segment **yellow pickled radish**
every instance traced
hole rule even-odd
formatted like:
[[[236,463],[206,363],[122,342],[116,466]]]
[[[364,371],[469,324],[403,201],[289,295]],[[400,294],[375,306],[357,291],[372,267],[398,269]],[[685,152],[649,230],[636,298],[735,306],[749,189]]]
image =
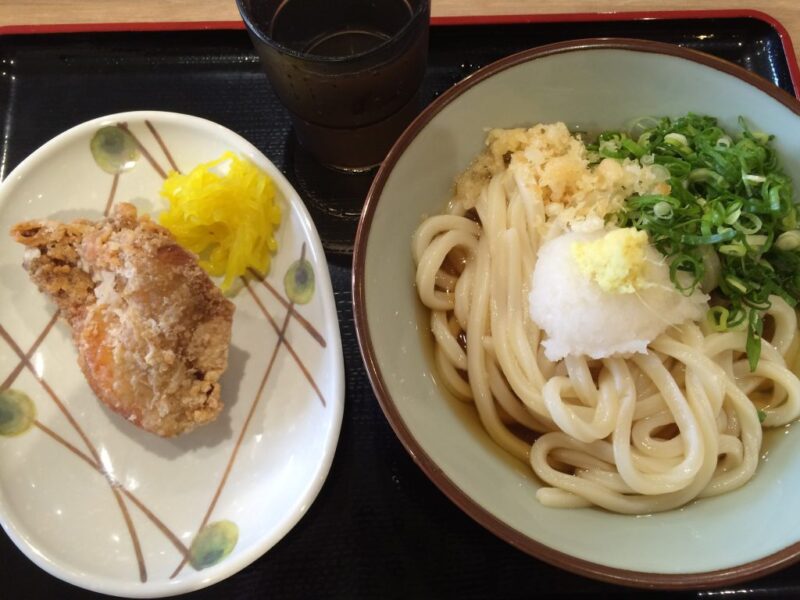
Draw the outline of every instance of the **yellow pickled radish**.
[[[274,234],[281,221],[281,210],[276,201],[275,186],[269,176],[247,160],[227,151],[218,159],[199,165],[187,174],[171,172],[162,187],[161,194],[171,205],[159,217],[160,223],[172,233],[180,245],[198,255],[201,267],[212,276],[224,276],[220,289],[227,291],[235,280],[252,269],[263,275],[268,272],[272,255],[277,251],[277,244]]]

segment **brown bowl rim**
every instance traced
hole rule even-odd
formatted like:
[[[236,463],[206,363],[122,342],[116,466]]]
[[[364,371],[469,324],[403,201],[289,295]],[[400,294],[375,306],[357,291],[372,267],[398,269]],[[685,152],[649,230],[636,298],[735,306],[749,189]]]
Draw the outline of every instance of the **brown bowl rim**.
[[[394,145],[378,172],[367,195],[356,235],[353,262],[353,306],[357,338],[367,373],[378,401],[389,423],[407,451],[427,476],[449,499],[474,520],[497,536],[526,553],[549,564],[586,577],[621,585],[641,588],[678,590],[717,587],[739,583],[777,571],[800,560],[800,542],[757,560],[723,569],[703,572],[667,574],[637,571],[610,567],[575,557],[554,549],[523,534],[500,520],[471,498],[446,476],[425,451],[407,427],[395,405],[378,366],[367,320],[364,277],[368,235],[377,204],[389,176],[400,157],[419,132],[445,107],[467,90],[499,72],[528,61],[561,53],[601,49],[617,49],[674,56],[705,65],[734,76],[764,92],[800,116],[800,101],[767,80],[725,60],[697,51],[666,43],[626,38],[587,38],[556,43],[526,50],[504,58],[482,68],[450,88],[428,106],[408,127]]]

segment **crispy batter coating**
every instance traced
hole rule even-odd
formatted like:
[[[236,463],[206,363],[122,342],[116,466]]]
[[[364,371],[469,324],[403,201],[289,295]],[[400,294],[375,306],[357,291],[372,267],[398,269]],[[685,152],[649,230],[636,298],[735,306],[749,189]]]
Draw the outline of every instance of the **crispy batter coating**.
[[[96,222],[80,220],[65,224],[51,221],[30,221],[15,225],[10,234],[26,247],[24,266],[41,291],[53,299],[72,328],[80,365],[90,385],[101,401],[136,425],[162,436],[175,436],[215,419],[222,407],[219,379],[226,367],[234,308],[199,266],[195,257],[179,246],[169,232],[145,216],[137,218],[135,206],[120,203],[109,218]]]

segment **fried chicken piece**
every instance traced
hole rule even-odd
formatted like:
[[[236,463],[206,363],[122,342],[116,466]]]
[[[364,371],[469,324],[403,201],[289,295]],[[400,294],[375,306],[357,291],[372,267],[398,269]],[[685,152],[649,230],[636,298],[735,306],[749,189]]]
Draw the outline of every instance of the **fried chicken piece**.
[[[179,246],[168,231],[145,216],[139,218],[133,205],[120,203],[109,218],[96,222],[81,219],[67,224],[51,221],[28,221],[12,227],[11,236],[26,246],[24,267],[41,291],[52,298],[72,329],[80,367],[98,399],[136,425],[161,436],[176,436],[215,419],[222,408],[219,379],[226,368],[234,308],[199,266],[195,257]]]

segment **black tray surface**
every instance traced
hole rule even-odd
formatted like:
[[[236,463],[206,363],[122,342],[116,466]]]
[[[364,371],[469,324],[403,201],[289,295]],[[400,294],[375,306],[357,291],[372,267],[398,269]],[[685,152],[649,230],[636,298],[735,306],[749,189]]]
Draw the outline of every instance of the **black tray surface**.
[[[56,134],[87,119],[120,111],[150,109],[184,112],[213,120],[248,138],[283,171],[307,203],[327,251],[341,329],[346,375],[346,397],[343,427],[331,472],[317,500],[299,524],[261,559],[221,583],[190,595],[194,598],[415,598],[620,597],[639,598],[643,592],[585,579],[550,566],[513,548],[475,523],[446,498],[415,465],[387,424],[368,383],[355,337],[351,300],[351,248],[359,211],[371,176],[345,177],[315,167],[294,144],[288,116],[270,89],[244,30],[202,30],[194,31],[0,35],[0,177],[4,177],[26,156]],[[730,59],[792,93],[791,76],[778,32],[766,22],[752,18],[702,19],[488,25],[442,25],[431,28],[429,67],[422,94],[426,103],[476,69],[510,53],[551,42],[587,37],[635,37],[676,43]],[[4,533],[0,534],[0,598],[101,598],[47,575],[26,558]],[[800,564],[757,581],[717,591],[647,594],[683,597],[785,597],[800,593]]]

